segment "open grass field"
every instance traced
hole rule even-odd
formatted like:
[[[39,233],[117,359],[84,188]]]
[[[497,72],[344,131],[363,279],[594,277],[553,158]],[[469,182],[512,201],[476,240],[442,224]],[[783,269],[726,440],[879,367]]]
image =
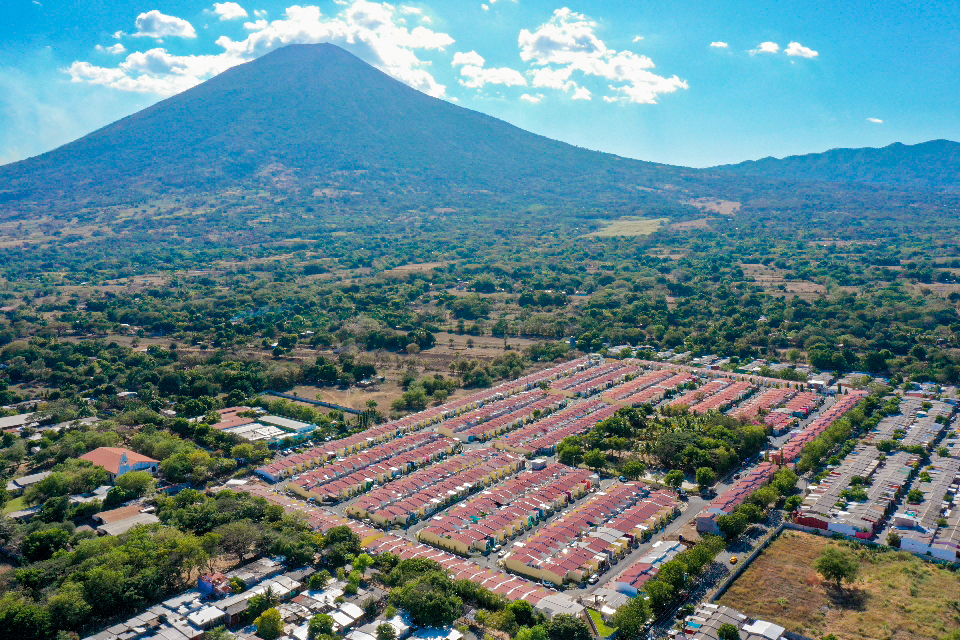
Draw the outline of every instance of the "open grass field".
[[[717,602],[735,608],[747,615],[777,623],[792,631],[817,639],[831,633],[841,640],[866,639],[889,640],[941,640],[960,630],[960,575],[945,568],[924,561],[906,552],[879,552],[859,548],[860,574],[855,583],[839,592],[834,583],[825,583],[812,566],[824,548],[844,544],[820,536],[787,530],[763,552]]]
[[[602,616],[599,612],[592,609],[586,609],[593,620],[599,633],[600,637],[606,638],[612,635],[616,631],[616,627],[611,627],[604,621]]]
[[[633,236],[644,236],[649,235],[657,231],[666,220],[662,219],[640,218],[622,218],[611,223],[606,227],[587,235],[589,236],[600,237]]]

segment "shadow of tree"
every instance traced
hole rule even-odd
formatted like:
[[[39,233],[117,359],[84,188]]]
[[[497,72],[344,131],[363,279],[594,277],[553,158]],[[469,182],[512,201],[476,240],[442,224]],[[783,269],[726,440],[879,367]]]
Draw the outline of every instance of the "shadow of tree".
[[[852,587],[838,588],[835,583],[825,581],[821,583],[825,591],[827,597],[833,606],[843,609],[861,612],[866,610],[872,596],[866,591]]]

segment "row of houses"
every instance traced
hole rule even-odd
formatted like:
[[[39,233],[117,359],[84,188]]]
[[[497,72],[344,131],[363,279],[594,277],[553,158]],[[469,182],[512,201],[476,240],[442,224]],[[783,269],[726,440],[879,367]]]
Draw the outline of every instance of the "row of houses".
[[[900,548],[921,555],[928,555],[951,562],[960,561],[960,483],[960,458],[952,456],[944,457],[937,456],[931,459],[931,464],[923,469],[928,476],[918,476],[911,487],[922,492],[922,500],[917,504],[905,503],[892,518],[892,525],[901,537]]]
[[[644,592],[644,585],[657,576],[662,565],[670,561],[678,554],[687,548],[683,543],[675,541],[665,541],[661,540],[653,544],[649,552],[641,558],[629,566],[608,583],[608,587],[630,597],[636,597]]]
[[[741,381],[735,381],[725,388],[709,396],[704,398],[690,407],[690,411],[694,413],[700,414],[712,411],[722,411],[746,398],[755,391],[757,387],[749,383]]]
[[[592,361],[587,358],[580,358],[455,400],[379,425],[371,427],[361,432],[314,447],[305,452],[291,455],[276,460],[257,469],[256,473],[271,482],[276,482],[307,470],[321,465],[332,459],[345,457],[381,443],[388,442],[401,435],[418,431],[430,426],[479,408],[490,402],[500,400],[536,387],[542,382],[547,382],[571,375],[592,365]]]
[[[771,456],[773,460],[782,464],[786,464],[794,462],[799,458],[807,444],[817,438],[836,421],[855,408],[868,393],[864,391],[851,391],[850,393],[839,397],[835,403],[819,415],[806,427],[793,437],[778,451]]]
[[[627,553],[631,546],[673,518],[680,511],[676,494],[666,491],[654,491],[642,482],[615,483],[607,490],[597,493],[564,514],[555,521],[540,528],[525,540],[516,543],[502,561],[506,568],[521,575],[555,584],[584,581],[591,575],[603,572]]]
[[[874,444],[886,440],[898,440],[902,446],[921,446],[927,450],[944,430],[944,423],[953,414],[954,406],[938,401],[929,401],[929,409],[923,410],[926,401],[920,398],[905,397],[900,400],[899,413],[884,417],[863,441]]]
[[[717,519],[722,516],[732,514],[736,508],[742,504],[758,489],[769,483],[779,468],[778,464],[771,462],[761,462],[748,471],[734,486],[716,497],[696,517],[696,530],[702,534],[720,534],[717,524]]]
[[[579,388],[583,385],[607,375],[624,369],[628,366],[620,362],[615,361],[586,368],[571,376],[555,381],[551,384],[551,388],[564,391],[569,390],[573,393],[573,388]]]
[[[720,636],[720,629],[725,625],[731,625],[736,628],[739,640],[810,640],[806,637],[788,631],[783,627],[771,622],[750,618],[737,610],[726,606],[705,603],[698,606],[691,615],[684,618],[682,637],[692,640],[725,640],[726,636]]]
[[[595,394],[617,385],[634,376],[640,371],[639,367],[627,364],[622,364],[619,366],[615,367],[592,379],[582,381],[577,384],[565,388],[568,392],[580,397],[588,397]]]
[[[395,526],[405,526],[429,516],[485,486],[490,486],[503,478],[519,472],[525,465],[525,458],[493,449],[484,448],[454,456],[441,463],[422,469],[389,484],[369,491],[344,509],[348,515],[360,519],[369,518],[378,525],[386,527]]]
[[[682,405],[689,407],[695,406],[715,394],[720,392],[730,386],[732,382],[726,379],[713,379],[698,387],[675,397],[669,404],[669,406],[676,407]]]
[[[617,387],[605,395],[610,400],[620,401],[634,394],[648,389],[669,378],[673,377],[674,374],[668,370],[656,370],[646,372],[631,380]]]
[[[363,548],[370,553],[393,553],[402,559],[425,558],[438,562],[456,579],[465,579],[488,589],[511,600],[524,600],[530,602],[537,610],[549,616],[562,613],[579,616],[585,609],[570,597],[516,575],[483,567],[472,561],[422,543],[415,543],[400,536],[384,532],[359,521],[341,517],[324,508],[290,498],[259,485],[249,484],[237,489],[260,496],[283,507],[286,512],[302,514],[312,529],[323,532],[338,526],[347,526],[360,537]]]
[[[808,486],[806,497],[793,518],[799,524],[869,540],[878,532],[905,491],[920,459],[917,455],[901,451],[886,455],[870,445],[860,444],[844,458],[840,465],[830,470],[826,477],[817,484]]]
[[[645,389],[637,390],[625,395],[620,394],[609,396],[617,401],[636,407],[645,404],[656,404],[663,400],[666,396],[675,392],[679,389],[696,381],[696,377],[688,373],[675,373],[669,370],[665,370],[669,375],[664,379]]]
[[[614,415],[620,407],[606,403],[602,400],[596,399],[570,406],[534,423],[519,429],[507,436],[494,440],[492,447],[524,455],[532,455],[553,452],[558,444],[566,437],[581,434],[591,429],[598,423]]]
[[[250,588],[242,593],[220,599],[205,587],[206,576],[200,579],[198,587],[169,598],[122,622],[117,623],[94,635],[90,636],[85,640],[199,640],[207,631],[218,626],[235,624],[244,615],[253,596],[264,593],[269,589],[281,601],[290,599],[300,590],[303,580],[313,572],[312,568],[301,569],[287,572],[281,564],[265,558],[220,576],[225,582],[234,577],[240,577]]]
[[[339,502],[360,494],[379,484],[384,484],[416,469],[430,465],[452,454],[460,446],[456,440],[432,432],[410,434],[366,451],[307,472],[288,482],[285,487],[307,499],[313,499],[323,502]]]
[[[433,517],[427,527],[420,530],[417,536],[420,541],[463,554],[487,551],[535,526],[548,517],[586,494],[592,486],[590,472],[556,463],[523,472],[498,485],[492,486],[444,513]]]
[[[459,440],[463,442],[485,441],[517,428],[566,405],[566,398],[537,389],[519,394],[490,404],[440,424],[437,429],[439,433]]]

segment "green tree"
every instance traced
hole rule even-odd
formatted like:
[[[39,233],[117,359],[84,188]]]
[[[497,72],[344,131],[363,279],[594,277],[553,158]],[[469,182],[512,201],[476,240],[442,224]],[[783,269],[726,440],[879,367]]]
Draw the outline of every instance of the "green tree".
[[[591,449],[584,454],[584,462],[588,467],[596,472],[598,472],[606,466],[606,454],[602,451],[598,449]]]
[[[83,586],[77,582],[67,581],[49,598],[47,605],[51,618],[58,627],[69,630],[79,630],[87,621],[92,611],[90,604],[85,600]]]
[[[744,533],[749,526],[749,522],[746,516],[742,513],[736,511],[732,514],[719,516],[717,519],[717,527],[725,537],[729,540],[735,539]]]
[[[698,485],[698,489],[702,494],[704,492],[715,483],[717,479],[715,471],[709,467],[702,467],[697,469],[696,474],[696,481]]]
[[[248,606],[248,615],[251,617],[256,617],[274,606],[280,602],[270,587],[263,593],[257,594],[250,598]]]
[[[556,614],[546,625],[546,629],[549,640],[591,640],[592,636],[590,629],[582,619],[568,614]]]
[[[535,610],[530,602],[523,600],[516,600],[508,605],[507,609],[513,614],[517,624],[521,626],[534,626],[536,619]]]
[[[66,547],[71,537],[69,533],[59,528],[51,528],[44,530],[36,531],[27,535],[24,539],[20,549],[25,557],[32,562],[49,559],[57,551]]]
[[[856,559],[851,553],[836,547],[831,546],[824,549],[814,564],[814,568],[828,580],[836,581],[838,589],[842,589],[842,581],[852,582],[859,573],[859,564]]]
[[[741,638],[738,627],[729,623],[723,623],[718,629],[717,636],[719,640],[741,640]]]
[[[366,570],[368,568],[373,565],[373,558],[368,554],[362,553],[357,555],[352,564],[352,565],[355,570],[360,572],[361,576]]]
[[[382,623],[376,627],[376,640],[396,640],[396,631],[392,625],[386,623]]]
[[[664,612],[674,597],[674,591],[672,586],[665,582],[656,579],[647,582],[646,589],[651,609],[658,614]]]
[[[433,571],[408,582],[401,587],[393,589],[390,594],[391,602],[408,611],[415,621],[422,626],[435,627],[443,627],[451,624],[463,614],[463,601],[456,593],[451,580],[445,573]]]
[[[647,469],[646,464],[639,460],[634,458],[626,462],[621,469],[621,473],[626,477],[633,480],[638,479],[644,475]]]
[[[150,472],[144,471],[130,471],[116,478],[115,485],[135,497],[141,497],[152,491],[156,483],[154,476]]]
[[[310,620],[308,626],[308,636],[309,640],[315,640],[322,635],[333,635],[335,622],[332,616],[322,613],[314,616]]]
[[[672,470],[666,474],[664,481],[666,485],[677,490],[681,487],[684,480],[684,475],[682,471],[678,470]]]
[[[546,628],[542,625],[536,625],[532,627],[521,627],[518,631],[514,640],[550,640],[546,630]]]
[[[650,609],[646,599],[637,596],[618,609],[613,618],[613,624],[617,629],[617,637],[623,640],[639,640],[646,637],[644,632],[647,621],[650,617]]]
[[[215,532],[221,536],[220,545],[223,550],[237,557],[238,561],[242,561],[244,557],[261,538],[261,531],[252,521],[244,519],[228,523],[219,527]]]
[[[255,621],[257,628],[257,635],[264,640],[274,640],[280,636],[283,632],[283,621],[280,612],[275,608],[270,608],[263,612]]]

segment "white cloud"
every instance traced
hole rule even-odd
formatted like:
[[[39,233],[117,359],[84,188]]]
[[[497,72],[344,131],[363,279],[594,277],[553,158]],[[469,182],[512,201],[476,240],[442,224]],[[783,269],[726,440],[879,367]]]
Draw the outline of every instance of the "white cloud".
[[[398,24],[397,10],[391,4],[355,0],[335,16],[329,17],[322,14],[319,8],[310,6],[292,6],[286,9],[284,18],[268,22],[261,20],[244,24],[252,33],[238,42],[223,35],[215,41],[224,50],[218,54],[176,56],[161,48],[142,53],[130,54],[124,62],[113,68],[98,67],[83,61],[75,61],[66,71],[73,81],[108,86],[119,90],[168,95],[185,90],[230,67],[248,61],[272,50],[293,43],[331,43],[340,46],[393,77],[416,89],[435,96],[443,96],[446,90],[424,67],[428,64],[418,56],[420,50],[441,50],[455,41],[448,34],[433,31],[421,25],[411,30]],[[146,30],[141,24],[144,14],[137,20],[140,31]]]
[[[466,53],[460,52],[455,52],[452,61],[452,66],[465,65],[483,66],[486,60],[475,51],[471,51]]]
[[[592,96],[591,92],[585,87],[576,87],[573,92],[571,98],[574,100],[591,100]]]
[[[254,16],[257,18],[266,18],[267,14],[269,13],[265,10],[254,10]]]
[[[496,84],[510,86],[527,86],[526,78],[518,71],[510,68],[484,68],[480,66],[467,64],[461,67],[460,73],[467,80],[460,80],[460,84],[469,88],[481,88],[487,84]]]
[[[482,10],[487,11],[491,10],[490,9],[489,5],[485,4],[482,4],[481,6]]]
[[[532,70],[532,85],[535,87],[540,87],[565,90],[572,88],[570,78],[574,70],[573,66],[569,66],[559,69],[554,69],[546,67]]]
[[[877,118],[873,117],[869,117],[868,116],[867,121],[876,124],[882,124],[884,120]]]
[[[480,88],[487,84],[500,84],[508,86],[527,86],[527,80],[520,72],[510,68],[484,68],[485,59],[475,51],[465,52],[455,52],[452,61],[452,66],[461,66],[460,73],[466,80],[461,79],[459,84],[471,88]]]
[[[125,52],[126,48],[121,43],[117,43],[111,46],[105,47],[101,45],[96,45],[95,49],[99,52],[102,52],[114,54],[121,54]]]
[[[221,21],[237,19],[249,16],[246,10],[236,2],[224,2],[222,3],[214,3],[213,8],[213,13],[219,16]]]
[[[643,40],[644,40],[644,36],[640,35],[637,35],[633,40],[633,42],[639,42]]]
[[[122,31],[117,31],[113,34],[113,38],[116,39],[120,39],[128,34],[125,32],[121,30]]]
[[[538,103],[544,98],[544,94],[537,94],[533,95],[524,93],[520,97],[520,99],[531,103]]]
[[[718,48],[727,48],[729,47],[728,43],[721,41],[714,41],[716,42],[711,42],[709,46],[711,47]]]
[[[587,76],[595,76],[614,82],[608,86],[617,95],[604,97],[609,101],[621,101],[637,103],[655,103],[658,96],[688,87],[687,82],[675,76],[667,79],[650,71],[655,65],[649,57],[626,51],[610,50],[594,32],[596,24],[585,16],[565,7],[555,11],[551,19],[532,32],[523,28],[518,37],[521,58],[532,65],[533,86],[575,91],[578,99],[589,99],[590,91],[580,91],[571,78],[575,71]]]
[[[761,43],[756,49],[750,51],[751,54],[767,53],[772,54],[777,54],[780,50],[780,46],[774,42],[769,41]]]
[[[818,56],[818,52],[806,47],[795,41],[789,43],[788,47],[785,50],[786,55],[791,56],[798,56],[806,58],[814,58]]]
[[[195,38],[197,34],[194,28],[188,21],[161,13],[157,10],[153,10],[146,13],[141,13],[136,20],[137,31],[134,36],[155,38],[176,37]]]
[[[422,15],[422,9],[420,8],[405,5],[401,5],[399,8],[401,13],[408,14]]]

